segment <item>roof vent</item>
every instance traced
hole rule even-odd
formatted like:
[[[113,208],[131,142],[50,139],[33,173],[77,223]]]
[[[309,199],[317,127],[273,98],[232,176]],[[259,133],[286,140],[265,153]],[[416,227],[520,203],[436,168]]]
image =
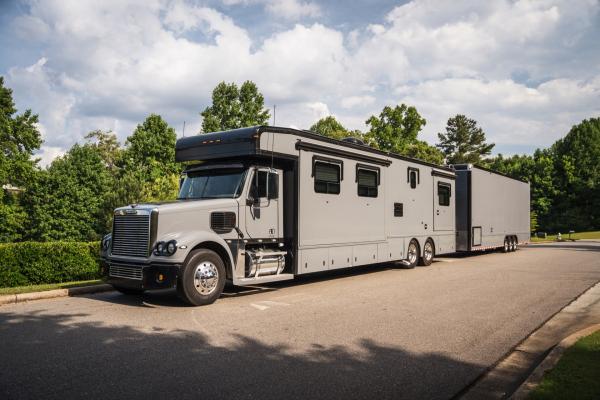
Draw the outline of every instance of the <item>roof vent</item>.
[[[342,140],[342,141],[354,144],[356,145],[360,145],[365,146],[365,142],[355,137],[347,137],[343,139]]]

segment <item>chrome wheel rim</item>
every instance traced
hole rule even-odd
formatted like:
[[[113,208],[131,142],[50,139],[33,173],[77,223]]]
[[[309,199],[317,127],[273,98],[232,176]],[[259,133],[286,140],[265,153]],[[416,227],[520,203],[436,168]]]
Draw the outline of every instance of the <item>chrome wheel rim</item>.
[[[509,245],[507,240],[505,240],[504,245],[505,252],[506,251],[510,250],[509,249]]]
[[[209,295],[216,290],[219,277],[218,269],[214,264],[208,261],[204,261],[195,267],[194,276],[194,286],[197,292],[203,295]]]
[[[430,261],[433,257],[433,248],[430,242],[428,242],[425,244],[424,251],[424,257],[426,261]]]
[[[414,243],[410,243],[409,245],[408,252],[408,260],[410,264],[414,264],[416,262],[417,258],[417,248],[415,244]]]

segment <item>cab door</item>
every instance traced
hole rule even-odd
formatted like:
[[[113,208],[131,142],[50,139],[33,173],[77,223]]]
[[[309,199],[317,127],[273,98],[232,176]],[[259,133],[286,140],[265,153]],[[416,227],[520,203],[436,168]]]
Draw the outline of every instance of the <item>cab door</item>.
[[[453,186],[453,181],[437,177],[434,177],[434,231],[451,231],[455,229],[455,212]]]
[[[282,197],[280,192],[282,185],[282,171],[268,168],[255,168],[252,173],[248,194],[245,206],[245,226],[247,235],[249,239],[264,239],[279,238],[282,230]]]

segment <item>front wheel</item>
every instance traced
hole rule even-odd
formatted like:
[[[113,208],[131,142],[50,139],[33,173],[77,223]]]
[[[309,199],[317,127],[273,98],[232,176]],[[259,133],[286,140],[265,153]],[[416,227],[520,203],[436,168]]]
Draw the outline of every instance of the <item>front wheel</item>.
[[[197,306],[210,304],[216,301],[222,293],[225,283],[226,273],[223,261],[218,254],[211,250],[205,249],[201,249],[192,251],[187,261],[182,268],[177,281],[177,294],[183,301],[191,305]]]
[[[431,265],[432,262],[435,254],[434,246],[431,240],[428,239],[425,243],[424,246],[423,250],[423,254],[420,258],[419,264],[423,266],[427,266]]]

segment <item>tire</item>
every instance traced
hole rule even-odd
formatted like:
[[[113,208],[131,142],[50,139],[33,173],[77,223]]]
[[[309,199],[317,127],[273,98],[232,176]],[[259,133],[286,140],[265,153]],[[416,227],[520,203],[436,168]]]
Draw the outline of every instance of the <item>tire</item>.
[[[143,289],[137,289],[133,288],[121,287],[116,285],[112,285],[114,289],[125,295],[140,295],[144,293],[146,291]]]
[[[414,239],[412,239],[409,244],[407,252],[407,255],[405,267],[408,268],[413,268],[417,265],[419,258],[419,247],[418,242]]]
[[[207,305],[216,301],[220,296],[224,288],[226,277],[226,271],[223,261],[218,254],[211,250],[205,249],[199,249],[191,252],[182,268],[178,277],[177,286],[177,293],[181,300],[191,305],[196,306]]]
[[[435,248],[433,243],[431,239],[427,239],[427,240],[424,245],[423,252],[422,256],[419,259],[419,265],[424,266],[429,266],[432,264],[434,256],[435,256]]]
[[[513,235],[511,238],[511,247],[510,251],[512,252],[516,251],[516,239]]]
[[[517,236],[514,236],[514,251],[518,250],[519,245],[518,238]]]
[[[510,241],[509,237],[505,237],[504,241],[503,252],[504,253],[509,253],[507,252],[511,251],[511,244],[510,246],[511,241]]]

